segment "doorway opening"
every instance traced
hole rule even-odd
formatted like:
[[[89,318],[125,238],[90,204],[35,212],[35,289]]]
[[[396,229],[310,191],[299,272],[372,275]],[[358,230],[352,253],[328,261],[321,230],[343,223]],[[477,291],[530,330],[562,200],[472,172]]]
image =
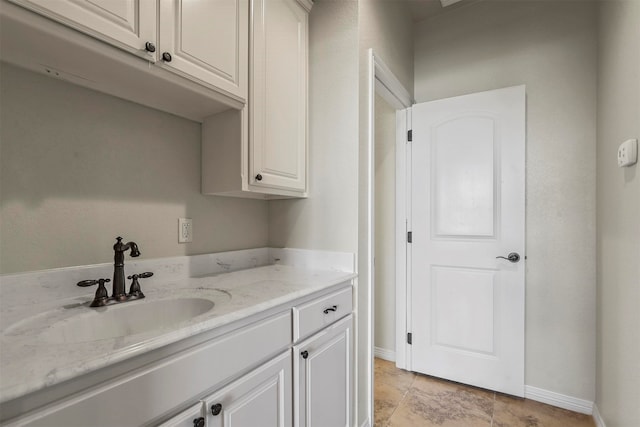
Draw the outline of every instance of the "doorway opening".
[[[373,359],[375,353],[380,353],[383,347],[376,344],[375,336],[376,326],[376,274],[383,278],[384,291],[380,290],[385,309],[383,313],[385,317],[391,316],[392,321],[385,321],[379,328],[385,340],[384,347],[388,347],[386,357],[393,358],[395,351],[395,311],[396,275],[407,273],[398,271],[395,267],[399,235],[404,237],[405,231],[398,232],[397,218],[395,197],[399,187],[404,193],[404,180],[396,178],[397,163],[406,161],[405,147],[407,124],[406,109],[412,105],[413,101],[409,93],[381,59],[370,48],[369,53],[369,112],[368,168],[367,214],[368,220],[367,235],[367,275],[369,279],[367,289],[368,298],[367,305],[368,320],[370,327],[368,333],[368,379],[369,421],[373,423],[373,392],[374,370]],[[376,241],[380,237],[383,244],[376,247]],[[376,264],[382,269],[376,273]],[[385,210],[376,213],[376,208]],[[380,203],[376,203],[376,198],[380,198]]]

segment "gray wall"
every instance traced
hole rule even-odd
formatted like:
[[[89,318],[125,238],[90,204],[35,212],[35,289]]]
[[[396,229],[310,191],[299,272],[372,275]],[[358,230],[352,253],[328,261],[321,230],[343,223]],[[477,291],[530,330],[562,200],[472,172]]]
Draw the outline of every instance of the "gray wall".
[[[597,179],[598,316],[597,389],[596,405],[607,427],[632,427],[640,425],[640,312],[638,306],[640,299],[640,174],[638,165],[622,169],[617,167],[616,155],[619,144],[630,138],[640,139],[640,1],[608,1],[600,3],[599,28]]]
[[[352,252],[357,252],[357,99],[358,89],[355,83],[357,79],[357,2],[327,1],[316,1],[310,14],[309,55],[309,168],[308,173],[310,198],[306,199],[271,201],[269,207],[269,244],[275,247],[289,247]]]
[[[0,163],[0,252],[0,272],[5,273],[108,262],[113,260],[112,246],[119,235],[138,243],[144,258],[186,255],[266,246],[268,233],[268,217],[267,202],[202,196],[200,192],[200,124],[44,76],[3,64],[0,70]],[[180,216],[193,218],[194,234],[193,244],[177,244],[177,220]]]
[[[526,250],[528,258],[526,276],[526,384],[566,395],[593,401],[595,396],[595,206],[596,80],[596,10],[594,2],[482,1],[443,14],[416,25],[415,68],[415,98],[421,102],[526,83],[527,97]]]

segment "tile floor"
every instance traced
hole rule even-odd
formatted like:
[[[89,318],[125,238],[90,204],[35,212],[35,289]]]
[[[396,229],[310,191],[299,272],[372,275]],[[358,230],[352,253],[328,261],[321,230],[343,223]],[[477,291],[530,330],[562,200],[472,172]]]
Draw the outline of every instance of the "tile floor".
[[[374,427],[515,427],[596,427],[591,416],[577,413],[529,400],[511,397],[506,395],[397,369],[394,363],[376,358],[374,387],[375,413]]]

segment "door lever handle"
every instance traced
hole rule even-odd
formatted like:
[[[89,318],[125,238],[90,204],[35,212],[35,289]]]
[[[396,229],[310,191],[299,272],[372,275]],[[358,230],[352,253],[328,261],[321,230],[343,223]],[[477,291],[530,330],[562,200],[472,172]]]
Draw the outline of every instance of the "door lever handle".
[[[497,256],[496,259],[504,259],[509,261],[512,263],[516,263],[520,260],[520,256],[518,253],[512,252],[513,253],[509,253],[507,257],[501,256]]]

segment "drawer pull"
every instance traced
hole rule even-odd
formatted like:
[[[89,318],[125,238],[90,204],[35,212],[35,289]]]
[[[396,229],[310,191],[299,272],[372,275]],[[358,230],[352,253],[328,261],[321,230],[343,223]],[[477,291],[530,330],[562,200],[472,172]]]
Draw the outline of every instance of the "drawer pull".
[[[219,415],[222,409],[222,404],[218,403],[211,406],[211,412],[213,416],[215,416]]]
[[[204,417],[201,417],[194,419],[193,422],[194,427],[204,427],[205,425],[205,419]]]
[[[337,309],[337,305],[333,305],[332,307],[327,308],[323,310],[324,314],[328,314],[331,311],[335,312]]]
[[[302,350],[301,355],[304,358],[302,359],[307,359],[309,355],[308,351],[303,351]]]

